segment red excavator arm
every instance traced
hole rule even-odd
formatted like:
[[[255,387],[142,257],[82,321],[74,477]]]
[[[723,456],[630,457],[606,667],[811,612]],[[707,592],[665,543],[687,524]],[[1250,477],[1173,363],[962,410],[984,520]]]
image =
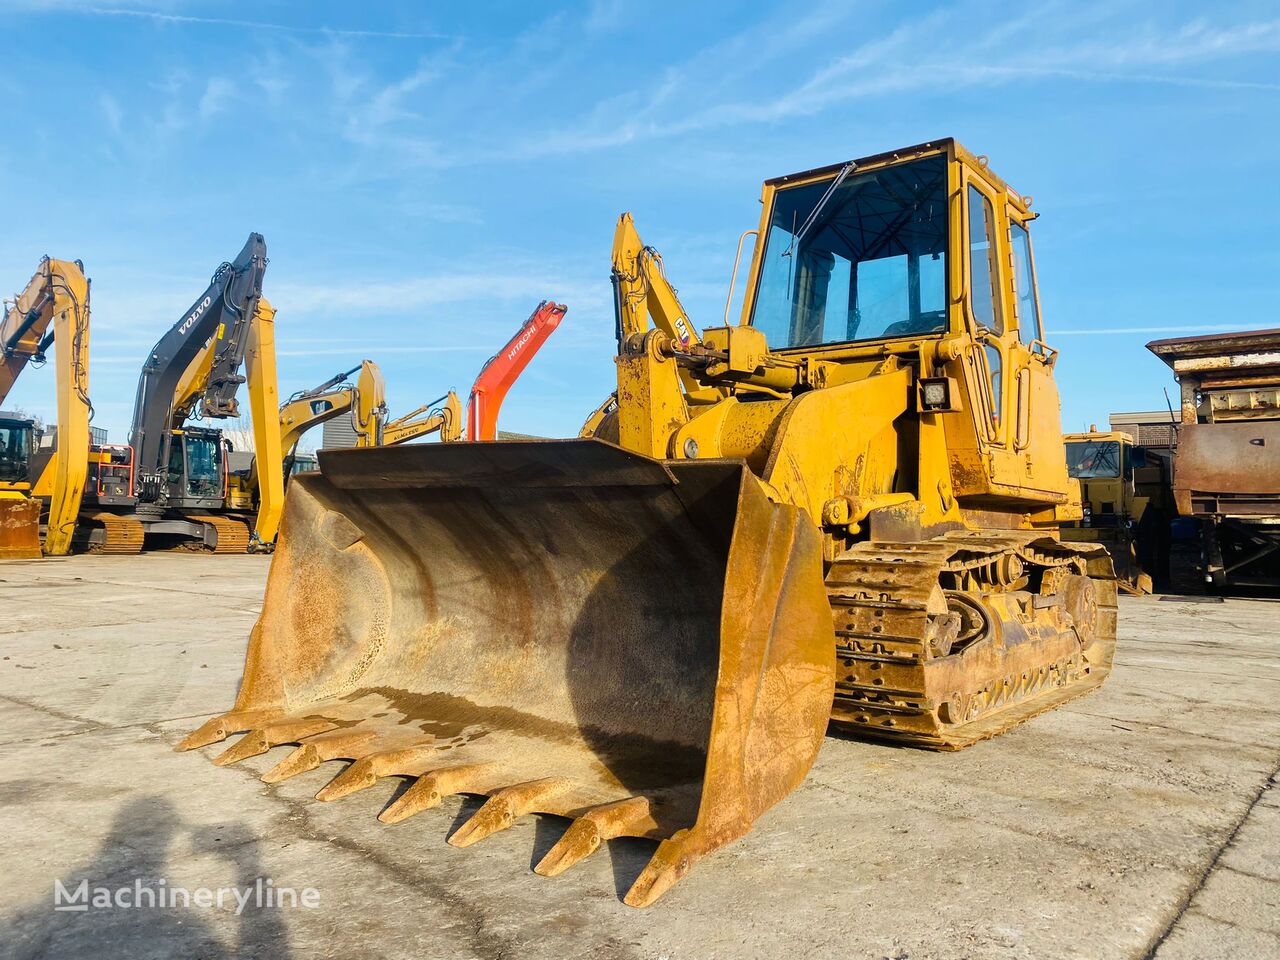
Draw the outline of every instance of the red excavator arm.
[[[486,363],[472,386],[467,408],[467,440],[496,440],[498,415],[506,394],[534,356],[557,327],[567,310],[566,306],[549,301],[543,301],[515,335],[500,352]]]

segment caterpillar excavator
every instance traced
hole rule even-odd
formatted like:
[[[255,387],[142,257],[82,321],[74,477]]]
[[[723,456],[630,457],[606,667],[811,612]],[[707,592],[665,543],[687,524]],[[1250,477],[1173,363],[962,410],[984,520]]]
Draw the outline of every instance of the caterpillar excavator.
[[[968,746],[1097,687],[1112,667],[1117,586],[1101,545],[1062,542],[1058,525],[1081,516],[1078,485],[1067,475],[1054,370],[1057,354],[1042,335],[1029,238],[1030,203],[952,139],[768,180],[739,323],[698,330],[627,215],[618,223],[613,259],[618,341],[616,411],[602,410],[593,438],[319,451],[319,472],[295,477],[233,710],[209,720],[178,746],[189,750],[244,734],[214,760],[226,765],[289,743],[294,749],[263,775],[272,783],[338,759],[354,760],[316,795],[333,801],[393,776],[411,781],[378,817],[394,824],[462,792],[487,799],[447,840],[466,847],[536,811],[571,821],[534,870],[554,876],[620,835],[659,841],[624,902],[644,907],[663,895],[703,856],[737,837],[803,781],[830,726],[884,742],[947,750]]]
[[[254,543],[258,549],[267,549],[275,541],[285,487],[290,476],[304,466],[295,449],[303,435],[313,427],[345,414],[351,417],[356,430],[358,446],[374,445],[381,435],[386,414],[383,377],[374,361],[364,360],[361,365],[336,375],[313,389],[298,391],[279,405],[278,423],[259,430],[255,420],[254,439],[255,451],[244,456],[240,467],[230,469],[226,505],[231,514],[245,517],[255,528]],[[263,456],[263,430],[277,430],[277,438],[271,442],[271,452]],[[258,467],[260,462],[274,463],[276,467],[265,477]],[[348,378],[357,372],[359,377],[353,384]],[[229,468],[237,452],[229,453]],[[276,495],[277,474],[279,487]]]
[[[227,487],[226,450],[221,431],[187,423],[190,417],[221,419],[239,416],[237,388],[248,379],[253,421],[263,427],[255,434],[269,444],[279,436],[270,426],[278,406],[275,384],[273,310],[262,298],[262,283],[267,263],[265,240],[252,233],[236,260],[220,265],[206,290],[151,350],[140,374],[129,445],[97,448],[91,452],[90,480],[81,513],[81,525],[90,548],[109,553],[136,553],[142,549],[146,535],[217,551],[243,553],[250,544],[250,532],[244,521],[224,514]],[[277,512],[284,493],[281,486],[267,495]]]
[[[293,452],[304,434],[313,427],[345,414],[351,417],[357,436],[357,446],[377,446],[386,417],[384,378],[377,364],[366,358],[359,366],[338,374],[313,389],[295,393],[280,406],[279,421],[282,450]],[[353,383],[349,379],[354,373],[358,376]]]
[[[53,346],[57,397],[57,425],[37,442],[35,421],[14,414],[0,413],[0,558],[29,558],[69,554],[87,474],[92,407],[89,398],[90,285],[80,261],[55,260],[45,256],[28,284],[7,306],[0,327],[0,406],[4,403],[19,375],[31,364],[43,365]],[[46,504],[43,539],[40,532],[42,503]]]

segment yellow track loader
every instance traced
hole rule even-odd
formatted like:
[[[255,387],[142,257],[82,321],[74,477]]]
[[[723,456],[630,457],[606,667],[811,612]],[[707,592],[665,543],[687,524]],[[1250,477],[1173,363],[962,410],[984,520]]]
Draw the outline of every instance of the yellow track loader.
[[[698,858],[737,837],[804,780],[830,723],[871,738],[946,750],[962,747],[1098,686],[1110,669],[1115,635],[1115,581],[1105,549],[1060,540],[1057,525],[1080,515],[1078,486],[1067,477],[1051,348],[1042,341],[1028,235],[1029,204],[956,142],[946,140],[769,181],[740,324],[698,331],[626,215],[613,246],[618,340],[616,410],[603,406],[590,439],[320,451],[320,472],[295,477],[236,705],[187,737],[184,750],[245,734],[214,761],[227,764],[286,743],[296,747],[263,777],[274,782],[336,759],[355,760],[316,795],[330,801],[394,776],[413,781],[379,816],[395,823],[462,792],[488,799],[448,840],[465,847],[535,811],[573,821],[535,870],[557,874],[619,835],[661,841],[624,901],[648,906],[685,875]]]

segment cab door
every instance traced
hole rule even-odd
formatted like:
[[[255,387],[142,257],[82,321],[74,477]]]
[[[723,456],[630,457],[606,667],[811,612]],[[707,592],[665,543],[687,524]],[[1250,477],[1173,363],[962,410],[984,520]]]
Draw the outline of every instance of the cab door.
[[[1053,369],[1058,354],[1044,342],[1028,224],[1032,218],[1006,201],[1000,234],[1005,248],[1002,258],[1007,315],[1013,328],[1006,340],[1010,385],[1009,449],[1017,465],[1007,482],[1021,486],[1030,498],[1063,503],[1067,490],[1074,487],[1067,474],[1062,436],[1060,400]]]
[[[1009,446],[1008,402],[1009,358],[1006,312],[1008,308],[1001,281],[1003,276],[1000,237],[1000,210],[993,190],[971,170],[964,168],[962,191],[964,199],[964,251],[965,311],[973,341],[964,360],[965,375],[969,382],[969,395],[975,399],[973,417],[992,483],[1007,483]]]

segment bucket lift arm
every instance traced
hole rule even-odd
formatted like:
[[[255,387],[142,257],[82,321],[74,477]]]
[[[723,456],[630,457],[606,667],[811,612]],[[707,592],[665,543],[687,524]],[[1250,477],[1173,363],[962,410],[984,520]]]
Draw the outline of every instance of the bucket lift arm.
[[[50,502],[44,553],[54,556],[69,553],[87,473],[91,406],[88,394],[89,364],[90,289],[80,261],[55,260],[45,256],[24,291],[15,297],[0,325],[0,406],[28,362],[44,363],[49,346],[55,347],[57,406],[57,448],[35,484],[48,491]]]

